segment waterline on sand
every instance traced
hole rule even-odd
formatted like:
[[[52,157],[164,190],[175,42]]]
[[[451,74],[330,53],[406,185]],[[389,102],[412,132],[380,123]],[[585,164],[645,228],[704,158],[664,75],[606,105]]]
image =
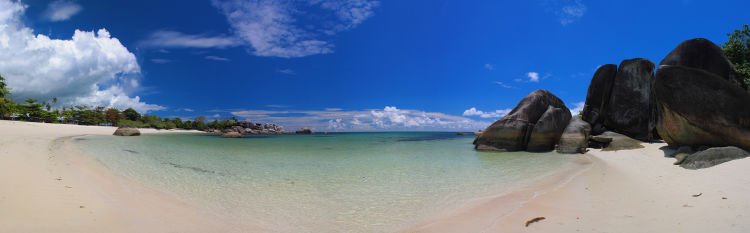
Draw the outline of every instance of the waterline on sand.
[[[563,169],[573,161],[575,156],[546,153],[491,153],[474,151],[471,146],[472,137],[454,136],[450,133],[351,133],[307,136],[289,135],[231,140],[205,135],[146,135],[141,137],[123,138],[100,136],[89,137],[75,142],[88,154],[116,173],[177,197],[187,202],[207,207],[223,218],[238,220],[257,218],[264,228],[282,232],[315,231],[390,232],[410,226],[417,221],[448,211],[478,198],[491,196],[517,189]]]

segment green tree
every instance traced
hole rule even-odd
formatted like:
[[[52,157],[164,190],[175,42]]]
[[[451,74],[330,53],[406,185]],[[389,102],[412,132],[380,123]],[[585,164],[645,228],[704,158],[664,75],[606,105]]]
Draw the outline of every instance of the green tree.
[[[119,119],[120,115],[120,111],[118,109],[112,108],[108,108],[105,113],[107,122],[111,123],[114,125],[116,125]]]
[[[5,82],[4,76],[0,75],[0,98],[7,98],[10,93]]]
[[[166,126],[164,122],[157,116],[153,115],[143,115],[143,120],[145,124],[152,128],[158,129],[162,129],[166,128]]]
[[[733,63],[738,74],[744,78],[746,84],[750,84],[750,28],[746,23],[741,29],[737,29],[728,35],[730,39],[722,45],[722,49],[729,60]]]
[[[129,108],[125,110],[124,109],[123,113],[126,119],[132,121],[136,121],[140,120],[141,116],[139,113],[132,108]]]
[[[13,102],[6,98],[8,97],[10,93],[5,82],[5,79],[0,74],[0,118],[2,118],[8,115],[10,115],[12,106],[11,106]]]
[[[33,121],[43,121],[43,119],[45,115],[45,111],[43,111],[42,107],[43,105],[38,103],[36,99],[29,98],[25,100],[25,105],[24,103],[21,107],[21,114],[23,119]]]

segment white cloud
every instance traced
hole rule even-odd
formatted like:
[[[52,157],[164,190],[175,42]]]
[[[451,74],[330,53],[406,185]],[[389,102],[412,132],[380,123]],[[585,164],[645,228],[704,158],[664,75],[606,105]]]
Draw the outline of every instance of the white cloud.
[[[283,70],[279,70],[278,72],[283,74],[290,75],[294,75],[297,73],[293,70],[289,69],[281,69]]]
[[[242,41],[234,37],[221,35],[216,36],[202,35],[204,34],[196,35],[190,35],[179,32],[166,30],[161,30],[151,33],[145,40],[140,43],[140,46],[148,47],[171,48],[225,48],[241,46],[242,45]]]
[[[286,105],[272,104],[268,104],[270,105],[265,105],[265,107],[274,108],[286,108],[290,107]]]
[[[140,112],[144,112],[164,110],[167,109],[162,106],[143,103],[138,96],[131,98],[118,86],[112,86],[104,90],[95,90],[93,94],[79,97],[75,97],[74,102],[80,104],[91,106],[101,106],[118,108],[119,109],[132,108]]]
[[[585,102],[577,102],[572,109],[570,109],[572,115],[578,115],[583,109],[585,105]]]
[[[586,14],[587,8],[585,4],[583,4],[582,0],[548,0],[545,5],[554,12],[557,17],[561,25],[565,26],[574,22],[580,19]]]
[[[289,58],[302,57],[313,55],[332,53],[335,45],[330,42],[330,37],[340,32],[354,28],[373,15],[374,9],[379,5],[379,1],[369,0],[332,0],[326,1],[318,0],[296,1],[254,0],[249,1],[239,0],[213,0],[213,5],[219,9],[226,17],[236,36],[253,48],[253,53],[258,56],[263,56]]]
[[[539,74],[538,72],[534,72],[532,71],[527,73],[527,77],[528,77],[530,82],[539,82],[540,76],[539,78]]]
[[[158,64],[164,64],[171,63],[172,61],[167,59],[155,58],[150,60],[153,61],[151,62]]]
[[[83,10],[83,9],[80,5],[75,3],[75,2],[63,0],[57,0],[50,3],[49,4],[44,14],[45,18],[51,21],[64,21],[69,19]]]
[[[510,89],[512,88],[516,88],[512,86],[499,81],[494,83],[504,88]]]
[[[478,110],[474,107],[468,109],[463,112],[463,116],[478,116],[482,118],[497,118],[502,117],[506,115],[512,111],[512,109],[507,109],[497,110],[489,112]]]
[[[194,112],[194,110],[189,108],[184,108],[183,111],[190,112]]]
[[[230,61],[230,59],[222,57],[210,55],[208,56],[206,56],[205,59],[210,60],[217,61],[221,61],[226,62]]]
[[[244,110],[231,112],[232,115],[256,122],[270,122],[279,124],[289,129],[294,129],[306,127],[318,130],[353,131],[425,130],[475,130],[485,128],[491,122],[479,121],[464,117],[435,112],[429,112],[417,110],[399,109],[393,106],[387,106],[382,109],[377,109],[350,111],[335,108],[324,110]]]
[[[21,20],[26,9],[25,5],[16,1],[0,0],[0,62],[0,72],[7,79],[7,83],[12,89],[12,97],[16,100],[35,98],[45,102],[56,96],[61,104],[82,104],[121,107],[132,107],[140,111],[146,111],[163,109],[162,106],[143,103],[138,96],[132,98],[127,95],[139,87],[140,68],[134,55],[104,28],[94,32],[75,30],[71,39],[53,39],[43,35],[35,35],[33,30],[25,26]]]
[[[489,64],[484,64],[484,68],[491,71],[495,69],[495,66],[491,64],[487,63]]]

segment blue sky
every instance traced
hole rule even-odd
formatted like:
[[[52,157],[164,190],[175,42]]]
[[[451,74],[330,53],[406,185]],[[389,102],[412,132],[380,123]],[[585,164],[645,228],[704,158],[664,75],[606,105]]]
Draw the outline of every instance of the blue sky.
[[[234,117],[256,121],[280,123],[289,129],[310,127],[323,131],[342,130],[476,130],[484,127],[512,108],[523,96],[536,89],[548,89],[563,99],[571,110],[581,105],[593,72],[600,65],[643,56],[657,63],[680,41],[701,36],[717,43],[725,42],[727,33],[750,21],[748,1],[595,1],[573,0],[485,1],[424,0],[404,1],[344,0],[264,1],[260,0],[128,1],[21,1],[0,0],[0,23],[6,26],[0,33],[0,71],[13,89],[15,98],[61,99],[60,105],[82,104],[127,107],[166,117],[190,118],[200,115],[216,118]]]

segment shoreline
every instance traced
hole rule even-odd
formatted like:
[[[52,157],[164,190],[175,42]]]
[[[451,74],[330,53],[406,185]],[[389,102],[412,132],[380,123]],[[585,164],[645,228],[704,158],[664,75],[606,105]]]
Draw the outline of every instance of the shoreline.
[[[501,206],[509,206],[508,197],[500,196],[481,205],[456,213],[446,218],[410,229],[404,232],[683,232],[746,232],[750,227],[750,196],[750,178],[747,174],[750,167],[750,159],[741,159],[700,170],[689,170],[673,165],[674,159],[665,157],[664,143],[642,143],[645,148],[633,150],[613,151],[609,152],[593,149],[584,156],[591,158],[590,167],[573,176],[568,182],[553,185],[551,191],[531,198],[513,211],[502,212]],[[529,192],[524,190],[507,195],[528,197]],[[537,217],[545,217],[540,221],[525,227],[526,222]],[[538,190],[551,189],[543,184]]]
[[[469,203],[444,213],[439,213],[397,232],[494,232],[489,230],[498,224],[497,220],[513,214],[525,207],[526,204],[533,201],[537,198],[558,190],[564,187],[578,177],[592,168],[593,164],[592,157],[588,155],[581,155],[559,170],[538,179],[528,184],[519,186],[505,192],[488,196],[476,198]],[[509,228],[503,227],[503,231]]]
[[[493,196],[479,197],[445,213],[429,213],[431,217],[406,224],[402,232],[670,232],[744,232],[750,229],[750,189],[750,159],[740,159],[702,170],[688,170],[671,164],[675,159],[665,157],[664,143],[643,143],[643,149],[608,152],[593,149],[570,163],[572,165],[533,182]],[[251,219],[233,219],[182,201],[175,197],[118,175],[93,158],[81,153],[74,143],[82,135],[111,135],[115,127],[86,126],[0,121],[0,203],[0,232],[267,232],[280,229],[265,229]],[[181,131],[147,130],[142,133],[184,133]],[[536,217],[547,218],[526,227],[525,222]]]
[[[196,207],[109,171],[104,165],[85,155],[74,144],[75,138],[87,135],[111,135],[116,127],[84,126],[5,121],[0,121],[0,127],[5,133],[0,133],[0,146],[4,147],[0,155],[0,220],[0,231],[5,232],[216,232],[232,232],[237,227],[258,231],[260,228],[239,223],[229,224]],[[151,129],[144,129],[143,134],[162,133],[192,133],[189,131],[159,131]]]

